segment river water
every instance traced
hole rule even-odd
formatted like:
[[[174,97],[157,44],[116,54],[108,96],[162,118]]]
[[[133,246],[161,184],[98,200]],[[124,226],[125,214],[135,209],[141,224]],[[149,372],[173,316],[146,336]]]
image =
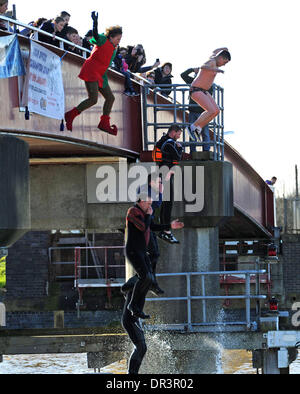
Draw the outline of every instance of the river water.
[[[3,356],[3,361],[0,365],[0,374],[80,374],[93,373],[95,370],[87,368],[87,357],[85,353],[79,354],[59,354],[37,355],[23,355]],[[222,362],[218,372],[222,374],[256,374],[256,369],[252,369],[252,353],[242,350],[223,350],[221,358]],[[126,374],[126,360],[122,360],[101,369],[102,373]],[[298,352],[298,358],[290,365],[290,374],[300,374],[300,352]]]

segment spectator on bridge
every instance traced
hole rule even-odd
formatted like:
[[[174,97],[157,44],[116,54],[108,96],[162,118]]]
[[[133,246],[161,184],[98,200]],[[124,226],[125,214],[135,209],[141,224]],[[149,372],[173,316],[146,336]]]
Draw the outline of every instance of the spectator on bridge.
[[[157,60],[152,66],[143,66],[146,62],[146,57],[144,49],[142,45],[140,44],[139,44],[135,46],[128,46],[127,49],[127,54],[125,58],[127,65],[128,63],[129,70],[130,72],[135,73],[143,73],[151,70],[156,67],[158,67],[160,63],[158,59]]]
[[[151,71],[147,73],[146,76],[147,81],[151,84],[155,84],[155,75],[154,71]]]
[[[77,46],[82,46],[82,39],[79,35],[77,30],[74,28],[70,26],[68,26],[66,32],[66,39],[74,44],[79,45]],[[64,49],[68,51],[76,54],[82,56],[82,50],[81,50],[73,45],[64,43]]]
[[[8,0],[0,0],[0,15],[2,15],[4,16],[7,11],[8,7]],[[3,30],[8,30],[8,23],[6,21],[0,20],[0,29]]]
[[[92,41],[94,48],[89,58],[84,63],[79,74],[79,78],[85,81],[85,85],[89,97],[71,110],[65,113],[66,126],[69,131],[72,131],[72,126],[74,118],[79,115],[84,111],[93,106],[98,102],[98,91],[102,94],[105,100],[103,107],[103,114],[98,125],[99,129],[112,135],[116,136],[118,130],[115,125],[110,126],[110,115],[115,98],[108,83],[107,70],[115,58],[118,46],[122,37],[122,28],[119,26],[113,26],[106,29],[106,34],[98,34],[98,13],[92,11],[93,27],[93,37]]]
[[[155,84],[164,85],[171,85],[173,76],[171,75],[172,69],[172,64],[168,62],[166,62],[161,67],[154,70],[155,76]],[[161,94],[165,96],[169,96],[170,92],[171,94],[172,89],[171,88],[167,90],[162,90]]]
[[[65,21],[64,19],[60,17],[56,17],[55,19],[44,22],[41,27],[41,30],[53,34],[52,38],[47,36],[40,33],[38,35],[38,40],[58,47],[60,46],[59,42],[56,38],[57,35],[58,37],[58,33],[61,32],[65,25]]]
[[[139,95],[135,92],[131,79],[131,74],[128,70],[128,64],[127,64],[125,59],[127,54],[127,49],[124,47],[120,47],[122,48],[119,48],[116,56],[114,60],[114,69],[121,73],[125,76],[125,87],[124,94],[128,96],[134,96]]]
[[[36,21],[32,21],[27,24],[29,25],[37,28],[41,28],[40,27],[43,23],[47,21],[47,19],[42,17],[40,19],[39,17]],[[20,33],[21,35],[29,37],[34,38],[35,32],[29,28],[24,28],[24,29],[20,31]],[[36,35],[37,37],[37,34]]]
[[[278,178],[274,176],[270,179],[272,180],[266,180],[266,183],[271,186],[274,186],[275,182],[276,184],[277,179]]]
[[[204,110],[201,106],[197,105],[197,103],[190,97],[190,103],[188,121],[191,124],[195,122]],[[199,71],[199,68],[189,68],[181,74],[182,79],[189,85],[190,85],[196,77]],[[206,125],[201,129],[201,134],[203,142],[210,142],[210,137],[208,125]],[[190,129],[191,128],[186,128],[189,134],[190,140],[191,142],[195,142],[201,138],[195,136]],[[210,151],[210,144],[203,144],[203,151]],[[195,145],[190,145],[190,152],[196,151]],[[212,96],[212,87],[208,91]],[[191,73],[194,73],[194,77],[190,76]]]
[[[67,39],[67,30],[69,25],[70,17],[71,17],[70,13],[66,12],[67,11],[62,11],[59,16],[65,21],[65,25],[61,32],[60,31],[57,35],[62,38]]]

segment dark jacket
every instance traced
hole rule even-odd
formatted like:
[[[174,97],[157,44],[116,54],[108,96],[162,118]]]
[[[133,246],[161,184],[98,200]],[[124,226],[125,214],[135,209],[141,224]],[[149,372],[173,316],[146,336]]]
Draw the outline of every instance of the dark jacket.
[[[167,76],[163,76],[162,72],[162,68],[161,67],[154,70],[155,76],[155,84],[164,85],[171,85],[173,76],[170,74]],[[170,90],[166,90],[162,91],[162,94],[166,96],[169,96],[170,92],[171,94],[172,89],[168,89]]]
[[[194,73],[194,68],[189,68],[181,74],[181,78],[189,85],[191,85],[196,76],[192,77],[189,75],[192,73]],[[189,104],[191,105],[195,105],[189,107],[189,111],[192,112],[201,114],[205,110],[201,107],[190,97],[190,101]],[[212,94],[213,87],[212,89],[212,86],[209,90],[209,93]]]
[[[56,39],[51,38],[53,37],[49,37],[40,33],[38,35],[38,40],[42,42],[43,42],[59,47],[59,41]],[[54,32],[54,25],[51,20],[47,20],[49,21],[44,22],[40,29],[51,34],[55,33]]]
[[[178,146],[175,140],[172,138],[167,134],[166,134],[156,143],[156,147],[160,149],[162,152],[162,162],[158,163],[160,167],[164,165],[168,166],[170,169],[174,164],[174,162],[177,162],[181,160],[183,151],[182,146]]]
[[[146,63],[146,60],[145,53],[141,61],[139,63],[138,58],[140,56],[133,56],[131,55],[132,49],[135,47],[131,46],[128,46],[127,49],[127,55],[125,56],[125,60],[128,65],[130,71],[134,73],[139,73],[142,66]]]

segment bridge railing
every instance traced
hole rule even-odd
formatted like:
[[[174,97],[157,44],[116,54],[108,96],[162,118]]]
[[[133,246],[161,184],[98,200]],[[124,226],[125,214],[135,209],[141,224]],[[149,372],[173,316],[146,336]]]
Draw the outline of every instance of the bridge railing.
[[[167,131],[170,125],[170,120],[164,121],[160,113],[167,111],[172,114],[173,122],[182,127],[183,131],[183,140],[181,143],[184,149],[188,147],[192,148],[198,146],[212,148],[213,156],[214,160],[224,161],[224,89],[213,83],[213,96],[220,110],[220,112],[213,121],[208,124],[211,136],[210,142],[202,141],[191,141],[186,130],[186,128],[189,124],[187,111],[194,107],[199,107],[198,104],[189,104],[190,86],[186,84],[179,84],[163,85],[146,83],[142,87],[143,109],[144,150],[151,150],[162,135],[163,131]],[[165,91],[168,96],[170,103],[162,102],[161,98]],[[150,89],[153,94],[150,95]]]
[[[183,322],[180,324],[170,325],[179,329],[183,328],[189,331],[197,331],[197,327],[207,327],[208,326],[217,328],[219,326],[245,325],[247,330],[256,330],[258,326],[258,320],[261,308],[257,307],[255,321],[251,321],[251,300],[267,299],[266,295],[259,294],[259,274],[266,274],[266,270],[241,270],[239,271],[220,271],[198,272],[166,273],[156,274],[157,277],[173,277],[184,276],[186,279],[186,296],[172,297],[146,298],[146,301],[156,302],[157,301],[186,301],[187,313],[187,322]],[[207,300],[220,300],[223,299],[240,299],[245,300],[245,321],[223,321],[207,322]],[[207,295],[205,285],[205,277],[212,275],[220,276],[233,275],[245,275],[245,290],[244,294],[236,295]],[[192,300],[202,300],[202,322],[192,322]],[[191,276],[200,276],[201,280],[201,295],[192,295],[191,286]],[[255,294],[251,294],[250,279],[254,274],[257,278]],[[167,329],[168,325],[164,325]]]
[[[6,31],[4,32],[13,34],[18,33],[17,26],[18,26],[29,29],[34,32],[34,36],[29,38],[39,42],[38,39],[38,34],[40,34],[53,38],[53,34],[47,32],[36,27],[27,24],[17,20],[1,15],[0,16],[0,20],[7,22],[7,25],[12,24],[13,26],[13,31]],[[92,52],[88,49],[80,46],[72,42],[58,36],[55,36],[55,39],[59,41],[59,48],[65,50],[64,48],[64,44],[67,44],[82,51],[84,59],[85,58]]]

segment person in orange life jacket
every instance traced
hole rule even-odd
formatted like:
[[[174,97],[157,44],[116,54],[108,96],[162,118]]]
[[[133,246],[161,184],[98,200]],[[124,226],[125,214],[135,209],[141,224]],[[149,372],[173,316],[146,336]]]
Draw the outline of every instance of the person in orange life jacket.
[[[140,193],[139,199],[135,205],[128,210],[126,218],[127,235],[126,248],[126,256],[129,262],[137,273],[138,278],[134,286],[131,299],[127,307],[133,316],[145,319],[151,317],[148,315],[144,315],[143,308],[145,302],[145,298],[148,291],[152,286],[155,286],[155,279],[152,268],[150,259],[147,250],[149,243],[151,231],[159,231],[170,227],[170,224],[166,225],[162,224],[155,224],[152,217],[153,210],[152,207],[152,198],[146,193]],[[171,225],[172,229],[182,228],[184,224],[175,219]]]
[[[104,96],[105,100],[103,107],[103,114],[98,125],[99,129],[112,135],[116,136],[118,131],[117,126],[114,125],[110,126],[110,115],[115,98],[108,83],[107,70],[111,65],[116,55],[117,49],[122,36],[122,28],[119,26],[114,26],[106,29],[106,34],[98,34],[98,13],[92,11],[93,27],[93,38],[91,41],[94,47],[90,56],[84,63],[79,74],[79,78],[85,81],[86,88],[88,93],[88,98],[72,109],[65,114],[66,125],[68,130],[72,132],[72,126],[74,118],[82,112],[96,104],[98,101],[98,91]]]
[[[160,167],[164,166],[168,166],[170,168],[174,165],[178,164],[182,157],[182,152],[183,152],[181,144],[177,140],[181,137],[182,129],[176,124],[172,124],[169,128],[167,134],[162,137],[156,144],[155,146],[161,150],[162,158],[158,163]],[[171,216],[174,198],[174,174],[172,172],[169,180],[170,184],[170,201],[163,201],[161,208],[160,215],[160,223],[165,224],[171,223]],[[172,233],[170,227],[164,230],[157,235],[162,239],[172,244],[179,243]]]

